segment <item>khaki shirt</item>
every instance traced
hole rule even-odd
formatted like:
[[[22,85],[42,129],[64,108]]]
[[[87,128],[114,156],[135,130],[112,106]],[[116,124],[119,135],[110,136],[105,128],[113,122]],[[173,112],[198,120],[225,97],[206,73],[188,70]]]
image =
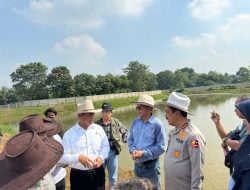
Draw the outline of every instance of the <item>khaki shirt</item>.
[[[168,147],[165,155],[164,162],[165,182],[165,186],[167,190],[202,190],[202,182],[204,177],[203,170],[204,163],[205,145],[205,140],[199,129],[192,125],[189,120],[188,126],[183,129],[175,128],[169,132],[169,138]]]

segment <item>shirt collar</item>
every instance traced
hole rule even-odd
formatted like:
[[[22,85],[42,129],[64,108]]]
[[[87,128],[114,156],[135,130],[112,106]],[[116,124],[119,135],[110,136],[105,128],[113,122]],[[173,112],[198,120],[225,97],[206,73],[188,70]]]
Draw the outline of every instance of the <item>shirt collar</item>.
[[[145,122],[148,123],[153,123],[154,118],[155,118],[153,114],[151,114],[150,118]],[[138,118],[140,119],[138,120],[143,121],[141,117]]]
[[[78,122],[77,121],[76,128],[78,130],[82,130],[86,131],[87,130],[83,128],[80,126]],[[89,129],[93,128],[93,124],[90,124],[90,125],[87,129]]]

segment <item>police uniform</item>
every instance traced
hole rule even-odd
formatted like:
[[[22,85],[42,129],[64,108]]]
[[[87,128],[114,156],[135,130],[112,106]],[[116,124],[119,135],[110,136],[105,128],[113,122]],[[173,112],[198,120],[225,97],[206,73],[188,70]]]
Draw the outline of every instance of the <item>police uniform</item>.
[[[203,174],[204,159],[205,147],[205,140],[199,129],[190,123],[190,119],[187,124],[182,128],[176,128],[170,131],[169,134],[168,148],[167,149],[164,160],[165,184],[165,188],[168,190],[199,190],[202,188]]]

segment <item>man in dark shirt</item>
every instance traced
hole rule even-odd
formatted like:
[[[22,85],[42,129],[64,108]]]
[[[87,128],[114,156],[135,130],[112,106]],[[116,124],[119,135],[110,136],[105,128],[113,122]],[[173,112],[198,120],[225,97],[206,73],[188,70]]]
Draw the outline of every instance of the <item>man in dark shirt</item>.
[[[112,117],[112,111],[113,109],[111,104],[109,103],[103,103],[102,106],[102,118],[99,119],[96,123],[102,126],[107,136],[109,141],[110,149],[108,157],[105,161],[104,167],[107,167],[109,178],[109,188],[112,190],[117,182],[118,170],[118,157],[120,150],[121,152],[121,147],[120,142],[126,143],[127,141],[127,130],[117,118]]]

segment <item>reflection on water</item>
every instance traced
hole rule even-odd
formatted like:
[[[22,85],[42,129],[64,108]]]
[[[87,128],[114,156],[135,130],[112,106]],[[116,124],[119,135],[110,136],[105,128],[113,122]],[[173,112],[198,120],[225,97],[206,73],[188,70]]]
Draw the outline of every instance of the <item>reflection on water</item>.
[[[224,159],[223,152],[220,146],[221,141],[217,133],[214,125],[210,118],[210,113],[214,110],[220,113],[222,122],[225,128],[228,130],[235,128],[238,123],[242,122],[236,116],[234,112],[234,104],[235,98],[228,95],[219,95],[213,96],[191,96],[190,112],[194,113],[196,115],[189,117],[196,126],[201,130],[205,137],[207,142],[206,151],[205,176],[204,186],[204,190],[218,190],[227,189],[227,186],[229,174],[229,170],[224,167],[223,163]],[[119,111],[114,111],[114,117],[118,118],[127,128],[130,128],[132,121],[136,115],[135,106],[131,106],[126,109]],[[128,152],[127,145],[122,146],[123,150],[119,158],[120,160],[119,165],[122,169],[129,170],[133,170],[133,163],[130,155]],[[164,105],[159,104],[155,110],[154,109],[154,114],[163,122],[166,127],[166,134],[173,127],[169,126],[165,118],[164,109]],[[61,121],[66,130],[77,122],[75,117],[70,117],[68,118],[60,118]],[[162,181],[163,179],[163,170],[162,172]],[[96,119],[101,115],[97,115]],[[160,167],[163,168],[163,165]]]

